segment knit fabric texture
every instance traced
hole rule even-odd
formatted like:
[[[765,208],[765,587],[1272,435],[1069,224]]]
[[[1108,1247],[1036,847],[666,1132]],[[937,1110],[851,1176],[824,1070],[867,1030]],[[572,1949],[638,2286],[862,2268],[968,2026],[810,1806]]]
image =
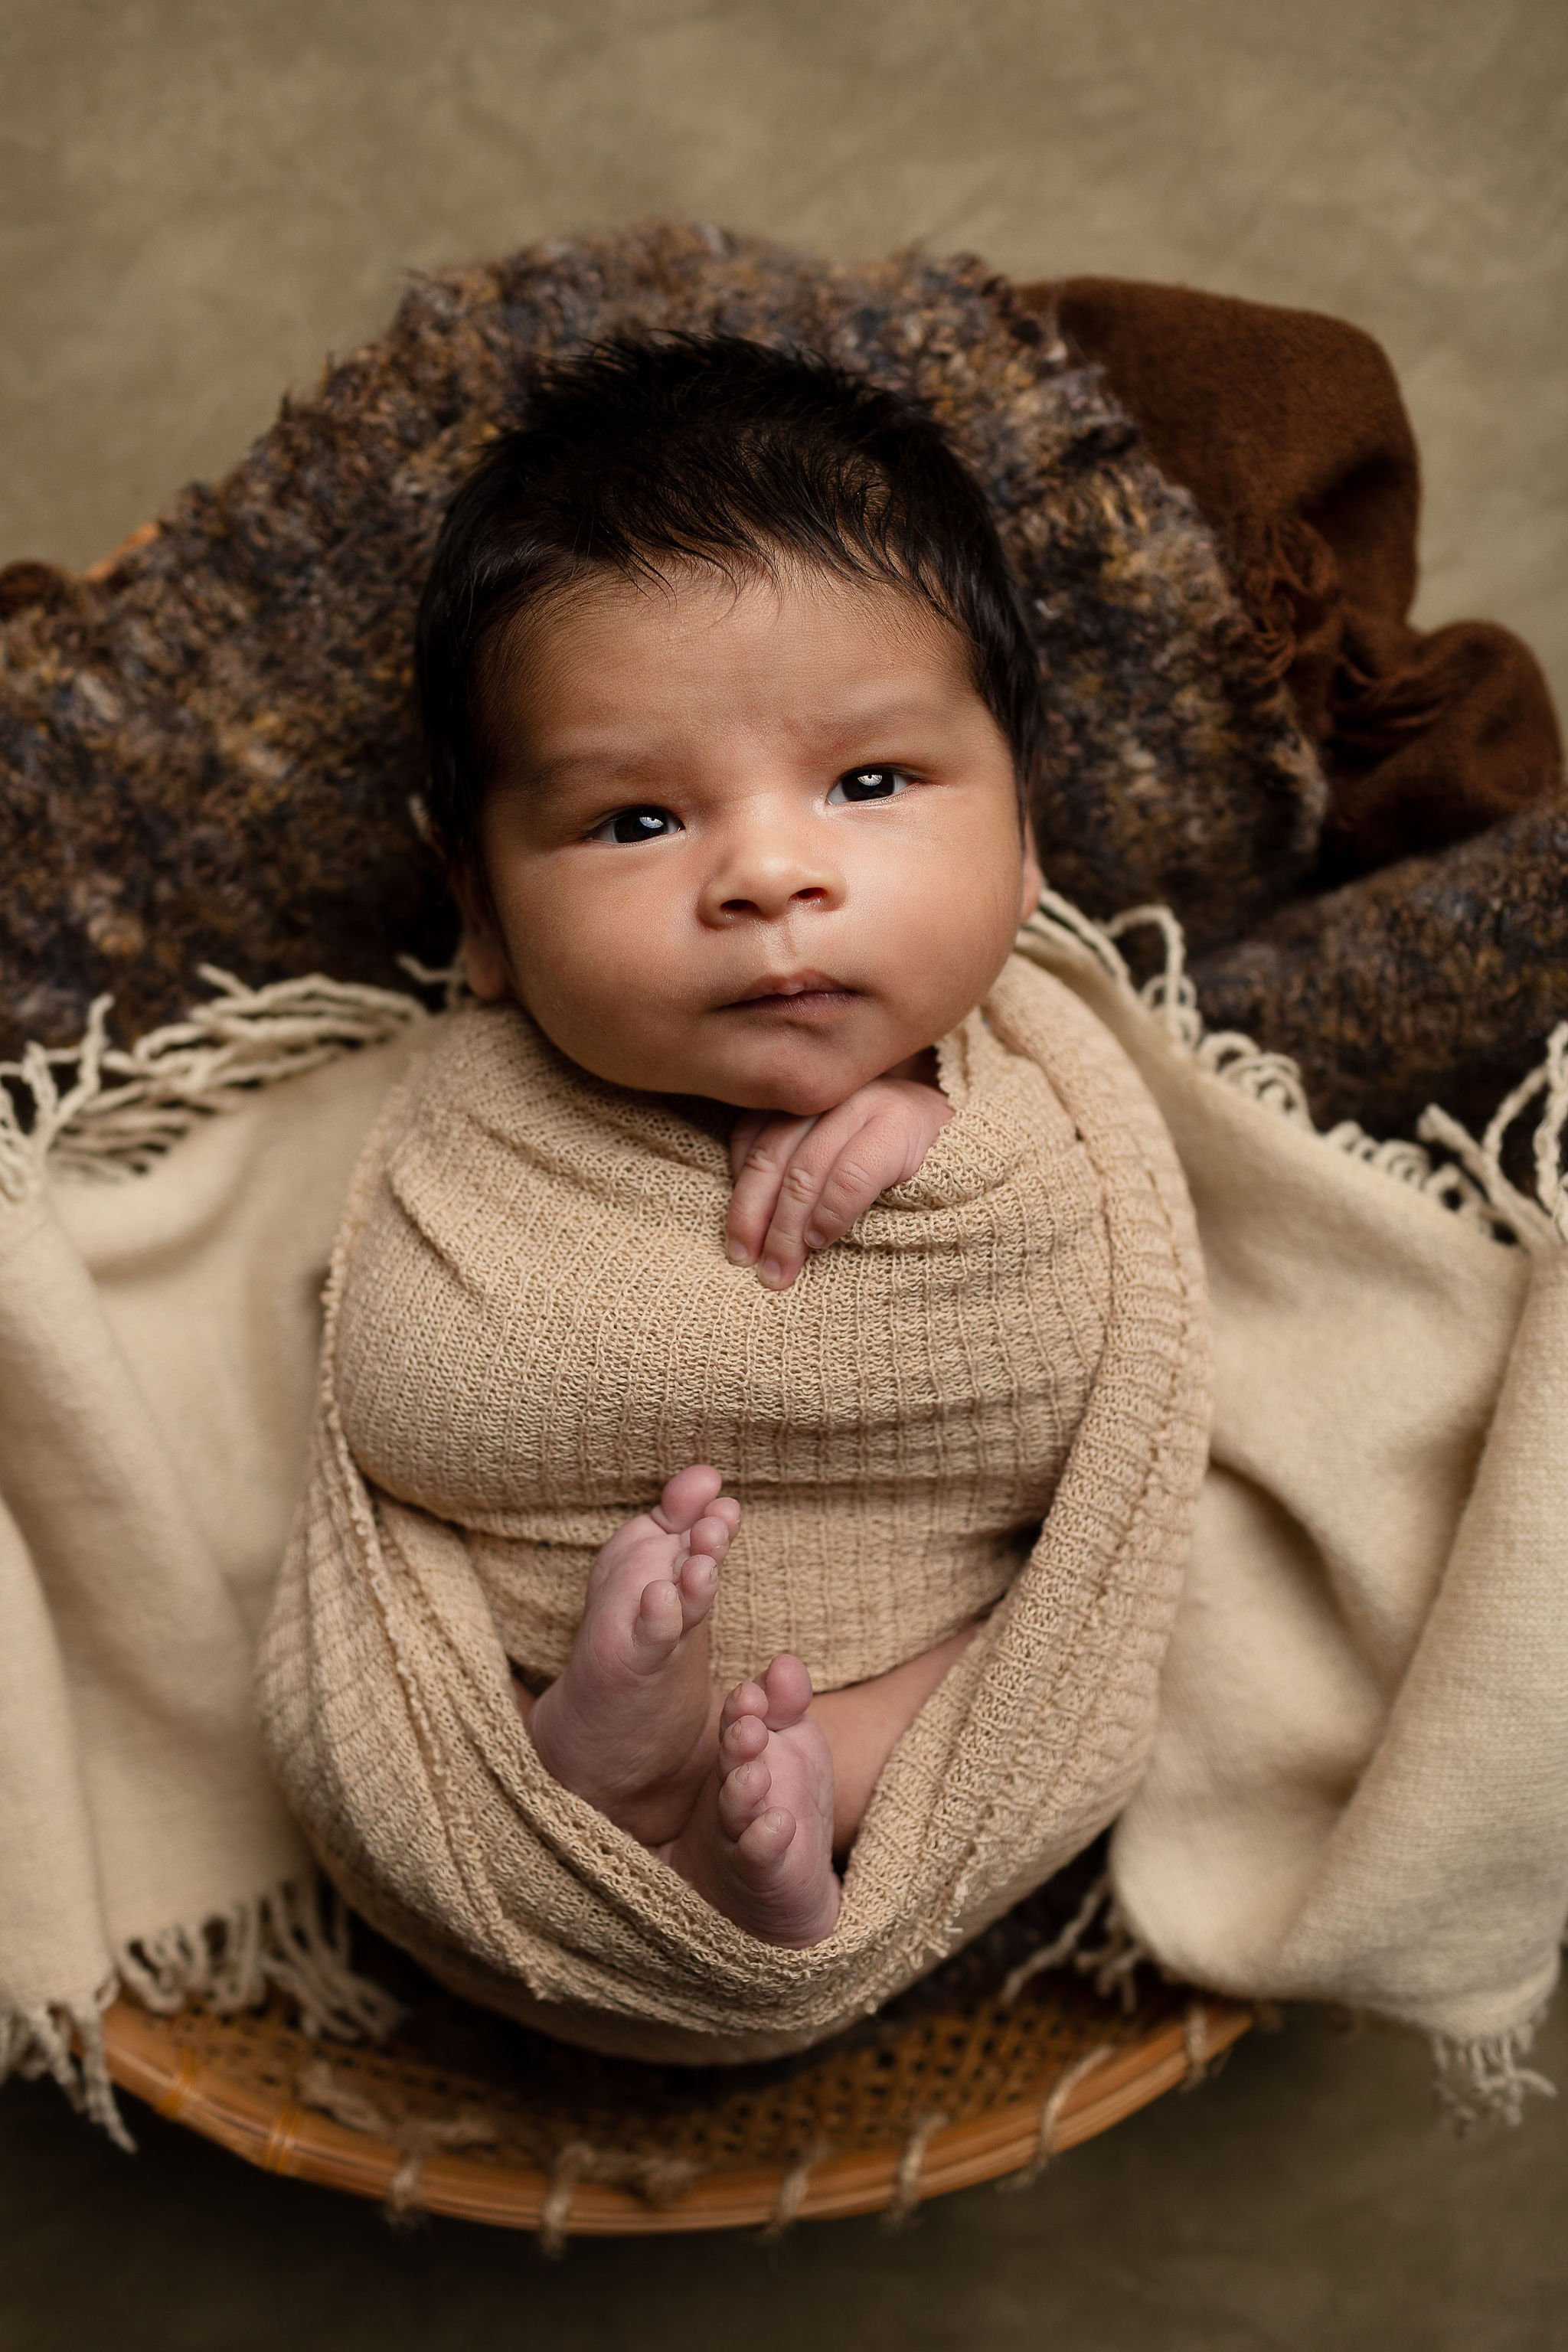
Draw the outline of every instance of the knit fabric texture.
[[[379,1123],[355,1181],[331,1275],[312,1475],[264,1643],[263,1708],[272,1759],[316,1849],[355,1906],[458,1990],[599,2046],[664,2058],[756,2056],[820,2039],[914,1979],[1077,1853],[1126,1801],[1152,1730],[1156,1685],[1205,1459],[1210,1383],[1200,1264],[1180,1169],[1131,1063],[1062,984],[1017,958],[940,1055],[955,1112],[915,1179],[892,1190],[781,1297],[723,1257],[727,1160],[721,1134],[676,1106],[585,1077],[510,1009],[460,1013]],[[714,1460],[747,1513],[715,1604],[715,1678],[735,1678],[792,1646],[828,1687],[887,1669],[989,1609],[984,1628],[910,1729],[879,1782],[849,1864],[839,1926],[805,1953],[758,1943],[543,1769],[510,1699],[508,1657],[547,1675],[570,1648],[594,1549],[689,1459]]]
[[[1104,1219],[1094,1171],[1047,1076],[974,1013],[944,1047],[942,1074],[957,1112],[914,1179],[891,1190],[785,1294],[771,1293],[722,1253],[731,1171],[720,1135],[662,1099],[599,1083],[563,1058],[521,1011],[500,1005],[460,1013],[424,1066],[343,1281],[338,1396],[344,1437],[401,1548],[418,1540],[399,1504],[457,1524],[510,1660],[541,1684],[565,1665],[597,1549],[686,1462],[714,1461],[745,1509],[710,1621],[712,1676],[723,1685],[760,1672],[781,1649],[804,1657],[819,1689],[863,1680],[927,1649],[993,1605],[1020,1569],[1047,1509],[1103,1352],[1110,1282]]]

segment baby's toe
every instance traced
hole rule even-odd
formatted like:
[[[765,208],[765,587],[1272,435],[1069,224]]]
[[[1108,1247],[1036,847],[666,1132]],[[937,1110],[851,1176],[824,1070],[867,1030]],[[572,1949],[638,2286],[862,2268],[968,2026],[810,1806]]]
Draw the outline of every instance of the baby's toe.
[[[814,1693],[809,1672],[802,1661],[791,1654],[783,1654],[773,1659],[763,1677],[768,1727],[774,1732],[790,1728],[804,1717],[810,1706]]]
[[[673,1583],[661,1580],[647,1584],[641,1593],[632,1627],[633,1646],[640,1663],[667,1656],[685,1631],[685,1616],[680,1594]]]
[[[735,1686],[727,1696],[721,1708],[721,1725],[723,1728],[745,1715],[765,1719],[768,1710],[768,1695],[759,1682],[748,1680]]]
[[[772,1777],[765,1761],[758,1758],[742,1763],[725,1775],[719,1788],[718,1809],[721,1828],[729,1838],[738,1842],[764,1809],[772,1786]]]
[[[795,1815],[782,1807],[772,1807],[752,1819],[736,1839],[736,1856],[754,1873],[765,1876],[776,1867],[795,1838],[797,1826]]]
[[[704,1515],[692,1528],[688,1540],[690,1556],[705,1555],[717,1563],[721,1562],[726,1556],[734,1530],[728,1518],[714,1512]]]
[[[722,1480],[718,1471],[707,1465],[693,1465],[679,1472],[667,1482],[653,1515],[658,1523],[671,1533],[686,1533],[707,1513],[719,1496]]]
[[[762,1755],[767,1748],[770,1736],[762,1717],[755,1715],[744,1715],[721,1727],[719,1738],[719,1768],[721,1775]]]
[[[689,1630],[704,1619],[711,1606],[718,1589],[718,1568],[711,1557],[694,1553],[679,1569],[674,1588],[679,1600],[684,1630]]]

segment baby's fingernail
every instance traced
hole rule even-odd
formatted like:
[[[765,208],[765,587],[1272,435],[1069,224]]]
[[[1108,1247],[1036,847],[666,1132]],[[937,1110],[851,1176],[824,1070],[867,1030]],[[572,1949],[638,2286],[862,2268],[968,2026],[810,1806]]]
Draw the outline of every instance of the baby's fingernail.
[[[726,1243],[726,1255],[731,1264],[739,1265],[748,1263],[750,1255],[745,1245],[738,1240],[731,1239]]]
[[[807,1247],[817,1249],[825,1246],[825,1237],[819,1233],[814,1230],[808,1230],[804,1236]]]
[[[779,1260],[770,1256],[763,1259],[760,1269],[761,1280],[769,1286],[777,1286],[782,1277],[783,1269]]]

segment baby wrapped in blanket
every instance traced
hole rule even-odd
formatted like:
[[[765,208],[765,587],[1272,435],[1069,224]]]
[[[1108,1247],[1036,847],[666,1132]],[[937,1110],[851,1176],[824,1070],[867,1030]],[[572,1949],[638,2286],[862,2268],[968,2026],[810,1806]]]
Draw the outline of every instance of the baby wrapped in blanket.
[[[718,338],[610,346],[536,388],[527,425],[496,444],[451,508],[421,614],[421,688],[432,759],[431,822],[462,904],[471,1004],[449,1016],[370,1139],[333,1260],[310,1482],[263,1651],[263,1707],[274,1764],[324,1864],[358,1907],[456,1989],[565,2036],[651,2057],[741,2058],[808,2043],[876,2006],[1071,1858],[1121,1808],[1138,1777],[1205,1453],[1209,1381],[1199,1257],[1176,1158],[1131,1064],[1075,995],[1014,950],[1039,887],[1025,813],[1036,773],[1038,686],[1030,640],[984,501],[929,418],[816,362]]]

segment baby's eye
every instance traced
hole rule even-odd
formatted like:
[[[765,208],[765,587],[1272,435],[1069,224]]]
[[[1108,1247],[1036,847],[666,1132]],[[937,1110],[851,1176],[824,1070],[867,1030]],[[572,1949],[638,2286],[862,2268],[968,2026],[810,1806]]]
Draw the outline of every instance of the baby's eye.
[[[679,819],[667,810],[646,805],[619,811],[601,824],[591,836],[595,840],[625,844],[650,840],[677,833],[681,829]]]
[[[837,779],[827,794],[828,804],[843,805],[889,799],[908,789],[909,779],[902,770],[885,765],[869,765],[847,772]]]

